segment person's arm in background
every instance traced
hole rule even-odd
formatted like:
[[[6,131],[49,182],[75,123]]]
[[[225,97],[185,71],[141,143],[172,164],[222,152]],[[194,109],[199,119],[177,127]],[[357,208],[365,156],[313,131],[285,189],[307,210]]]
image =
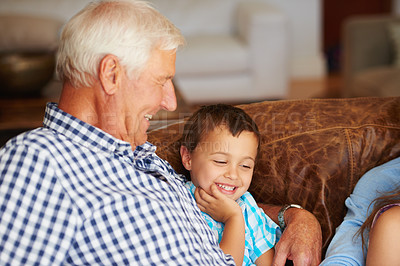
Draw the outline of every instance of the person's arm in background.
[[[284,217],[286,227],[279,241],[275,247],[275,253],[273,265],[280,266],[285,265],[287,259],[292,260],[295,266],[299,265],[303,266],[319,265],[321,258],[322,236],[321,228],[319,223],[315,216],[306,210],[294,208],[290,208],[286,210]],[[263,208],[266,214],[273,219],[275,223],[279,223],[277,218],[282,206],[263,205],[267,208]]]
[[[357,232],[372,209],[372,206],[367,214],[368,208],[373,200],[381,193],[393,190],[400,182],[400,158],[398,158],[372,169],[365,174],[358,182],[354,189],[353,193],[347,198],[345,203],[348,210],[343,222],[337,229],[334,237],[329,246],[324,260],[320,265],[364,265],[365,259],[363,254],[361,236],[358,235]]]
[[[382,213],[379,217],[376,222],[371,229],[369,235],[369,243],[366,264],[368,266],[393,265],[398,265],[400,261],[400,245],[398,245],[400,237],[400,206],[394,206]]]

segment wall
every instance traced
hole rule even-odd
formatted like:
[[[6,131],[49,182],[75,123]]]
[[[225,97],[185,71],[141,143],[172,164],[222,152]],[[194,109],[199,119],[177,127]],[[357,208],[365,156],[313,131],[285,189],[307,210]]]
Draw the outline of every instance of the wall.
[[[286,14],[289,19],[290,34],[291,38],[290,47],[291,54],[289,55],[291,68],[289,76],[295,79],[310,78],[319,78],[325,76],[325,61],[322,49],[321,26],[322,22],[321,15],[321,0],[262,0],[273,3]],[[0,13],[19,13],[41,15],[53,17],[66,20],[83,7],[87,3],[91,0],[0,0]]]

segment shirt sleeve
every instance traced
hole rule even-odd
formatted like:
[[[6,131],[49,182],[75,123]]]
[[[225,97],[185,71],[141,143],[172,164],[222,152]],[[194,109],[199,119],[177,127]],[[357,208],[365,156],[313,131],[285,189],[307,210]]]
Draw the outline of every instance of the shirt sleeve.
[[[3,148],[0,152],[0,265],[18,265],[22,264],[33,265],[52,265],[62,264],[72,241],[76,223],[72,215],[71,201],[64,193],[55,175],[55,171],[51,166],[51,159],[47,152],[43,152],[21,145]]]
[[[251,261],[255,262],[255,260],[267,251],[272,248],[273,248],[276,242],[276,231],[278,226],[267,216],[261,208],[259,208],[251,194],[247,192],[243,195],[245,196],[243,200],[246,204],[245,205],[246,207],[244,212],[243,212],[245,220],[246,226],[246,248],[249,249],[249,256]],[[248,243],[251,241],[253,243]]]
[[[365,258],[363,254],[361,237],[357,233],[359,229],[373,208],[369,208],[372,201],[382,193],[390,191],[395,187],[400,184],[400,157],[387,163],[372,169],[365,174],[358,182],[354,189],[353,193],[346,199],[345,204],[348,210],[343,222],[337,229],[334,237],[329,246],[324,260],[320,265],[364,265]]]

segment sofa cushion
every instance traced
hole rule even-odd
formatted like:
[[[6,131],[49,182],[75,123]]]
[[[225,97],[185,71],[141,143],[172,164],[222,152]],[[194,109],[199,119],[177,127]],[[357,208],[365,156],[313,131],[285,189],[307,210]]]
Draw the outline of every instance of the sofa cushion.
[[[216,36],[210,35],[204,35],[200,36],[195,36],[186,38],[187,45],[182,50],[178,51],[176,62],[176,72],[177,76],[196,75],[194,76],[209,75],[219,75],[222,73],[245,73],[249,67],[249,49],[237,38],[233,36],[223,35]]]
[[[354,80],[352,85],[353,89],[352,96],[360,97],[363,96],[379,96],[383,97],[394,96],[400,96],[400,68],[394,67],[388,65],[386,66],[382,66],[370,68],[359,72],[354,76]]]
[[[289,203],[298,203],[314,214],[321,224],[323,235],[323,253],[324,253],[337,227],[342,221],[346,212],[344,201],[349,196],[358,180],[365,172],[400,155],[400,97],[387,98],[316,99],[274,101],[240,105],[257,123],[262,135],[260,157],[255,170],[250,190],[258,203],[284,204]],[[158,146],[157,152],[159,156],[167,160],[179,173],[185,173],[179,154],[179,139],[183,130],[183,121],[162,129],[153,131],[149,135],[149,141]]]
[[[233,21],[236,7],[238,0],[167,0],[150,0],[161,13],[166,15],[181,31],[185,37],[191,36],[208,34],[215,35],[229,35],[233,29]]]

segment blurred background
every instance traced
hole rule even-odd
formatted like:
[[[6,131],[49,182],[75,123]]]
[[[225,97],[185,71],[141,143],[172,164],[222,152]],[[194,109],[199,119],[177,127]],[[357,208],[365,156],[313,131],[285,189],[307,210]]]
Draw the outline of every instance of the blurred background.
[[[397,57],[400,44],[400,24],[397,20],[400,9],[400,0],[151,0],[154,6],[158,9],[181,29],[187,40],[187,46],[177,55],[175,84],[178,98],[178,110],[172,114],[161,113],[153,122],[176,119],[191,112],[197,105],[218,102],[237,104],[268,100],[279,100],[305,98],[330,98],[376,96],[399,96],[400,61]],[[0,144],[17,133],[41,125],[45,102],[58,101],[62,83],[54,76],[54,55],[60,30],[65,22],[90,1],[86,0],[0,0]]]

